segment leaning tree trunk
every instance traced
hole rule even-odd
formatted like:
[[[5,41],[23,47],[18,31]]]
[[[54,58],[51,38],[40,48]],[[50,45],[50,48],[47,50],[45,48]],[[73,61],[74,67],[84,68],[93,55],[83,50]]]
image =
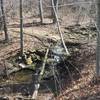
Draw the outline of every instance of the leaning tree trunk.
[[[55,9],[58,15],[58,0],[53,0]],[[57,22],[55,14],[53,8],[52,11],[53,23],[56,23]],[[51,4],[52,4],[52,3],[51,2]]]
[[[51,46],[49,46],[46,52],[44,60],[40,73],[38,77],[36,77],[35,83],[35,87],[34,92],[32,96],[32,99],[35,100],[37,99],[38,93],[40,87],[40,83],[43,77],[43,75],[45,71],[45,67],[48,56],[49,51],[50,47]]]
[[[40,22],[42,25],[43,21],[43,5],[42,0],[39,0],[39,10]]]
[[[98,35],[97,40],[97,46],[96,59],[97,57],[96,62],[96,70],[97,76],[100,76],[100,0],[96,0],[97,2],[97,27],[98,33],[97,37]]]
[[[7,28],[5,15],[4,8],[3,0],[0,0],[1,2],[0,1],[1,5],[1,10],[2,14],[3,26],[5,34],[5,41],[9,41],[8,33],[7,32]]]

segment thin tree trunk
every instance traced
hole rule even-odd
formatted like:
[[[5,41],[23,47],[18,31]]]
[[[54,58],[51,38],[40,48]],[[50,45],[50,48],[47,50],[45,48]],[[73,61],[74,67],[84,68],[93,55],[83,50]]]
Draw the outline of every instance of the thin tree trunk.
[[[64,40],[63,35],[61,31],[60,25],[58,17],[54,4],[54,0],[50,0],[52,1],[52,5],[55,16],[57,24],[58,31],[61,39],[62,44],[65,50],[67,56],[69,56],[71,54],[69,53]]]
[[[22,7],[22,0],[20,0],[20,49],[21,57],[23,54],[23,20]]]
[[[100,76],[100,0],[96,0],[97,2],[97,27],[98,31],[97,40],[97,46],[96,59],[97,57],[96,62],[96,70],[97,76]]]
[[[41,25],[43,22],[43,7],[42,0],[39,0],[39,7],[40,19]]]
[[[9,41],[8,33],[7,32],[7,28],[5,15],[4,8],[3,0],[1,0],[1,10],[2,14],[3,18],[2,16],[4,29],[5,37],[5,41]]]
[[[58,15],[58,0],[53,0],[55,9]],[[57,22],[55,14],[53,9],[52,7],[52,11],[53,23],[56,23]],[[52,4],[52,3],[51,2],[51,4]]]
[[[40,83],[42,79],[43,75],[45,71],[45,67],[47,60],[50,47],[50,45],[47,49],[44,60],[41,70],[40,74],[37,78],[35,85],[35,89],[33,95],[32,94],[32,99],[36,100],[38,95],[38,92],[40,87]]]

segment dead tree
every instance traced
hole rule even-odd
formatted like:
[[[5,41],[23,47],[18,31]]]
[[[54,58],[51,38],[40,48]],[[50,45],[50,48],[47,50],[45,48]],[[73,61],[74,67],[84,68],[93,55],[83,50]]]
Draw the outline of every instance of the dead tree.
[[[9,41],[9,39],[7,31],[6,18],[5,18],[4,5],[3,0],[0,0],[1,5],[1,9],[2,17],[3,25],[5,36],[5,41]]]
[[[97,39],[97,45],[96,58],[97,58],[96,61],[96,70],[97,76],[100,76],[100,0],[96,0],[97,2],[97,28],[98,32]]]
[[[22,0],[20,0],[20,51],[22,57],[23,55],[23,20],[22,7]]]
[[[39,10],[40,22],[42,25],[43,21],[43,7],[42,0],[39,0]]]
[[[53,0],[54,6],[57,13],[58,15],[58,0]],[[55,14],[53,9],[52,7],[52,11],[53,23],[56,23],[57,22]],[[51,2],[51,4],[52,4],[52,3]]]

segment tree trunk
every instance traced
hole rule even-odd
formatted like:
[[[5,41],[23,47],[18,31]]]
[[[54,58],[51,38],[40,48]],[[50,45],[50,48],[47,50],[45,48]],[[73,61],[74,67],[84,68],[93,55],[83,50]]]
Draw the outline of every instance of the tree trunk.
[[[43,22],[43,7],[42,0],[39,0],[39,8],[40,20],[41,25]]]
[[[100,76],[100,0],[96,0],[97,2],[97,27],[98,31],[97,40],[97,46],[96,59],[97,57],[96,62],[96,70],[97,76]]]
[[[4,8],[3,0],[1,0],[1,9],[3,22],[3,26],[5,35],[5,41],[9,41],[8,33],[7,32],[7,28],[5,15]]]
[[[70,56],[70,53],[69,53],[67,48],[65,44],[65,43],[61,29],[58,17],[54,4],[54,0],[50,0],[52,1],[52,5],[55,16],[57,25],[58,30],[61,40],[63,46],[65,50],[67,56]]]
[[[22,57],[23,55],[23,20],[22,7],[22,0],[20,0],[20,51]]]
[[[53,0],[54,4],[57,14],[58,14],[58,0]],[[56,23],[57,22],[55,14],[53,8],[52,11],[53,23]]]
[[[32,99],[35,100],[37,99],[38,93],[40,87],[40,83],[42,79],[43,75],[45,71],[45,67],[47,60],[50,47],[51,46],[49,46],[46,52],[43,64],[41,70],[41,71],[38,77],[36,77],[35,84],[35,89],[32,96]]]

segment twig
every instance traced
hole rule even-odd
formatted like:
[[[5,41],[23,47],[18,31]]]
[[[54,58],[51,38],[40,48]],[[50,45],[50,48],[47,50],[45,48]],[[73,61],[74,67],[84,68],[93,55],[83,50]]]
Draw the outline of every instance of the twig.
[[[53,0],[52,0],[52,4],[55,16],[56,20],[59,33],[61,40],[65,50],[67,55],[69,56],[70,55],[67,48],[65,44],[65,42],[63,38],[63,34],[62,34],[60,26],[58,17],[54,4]]]

